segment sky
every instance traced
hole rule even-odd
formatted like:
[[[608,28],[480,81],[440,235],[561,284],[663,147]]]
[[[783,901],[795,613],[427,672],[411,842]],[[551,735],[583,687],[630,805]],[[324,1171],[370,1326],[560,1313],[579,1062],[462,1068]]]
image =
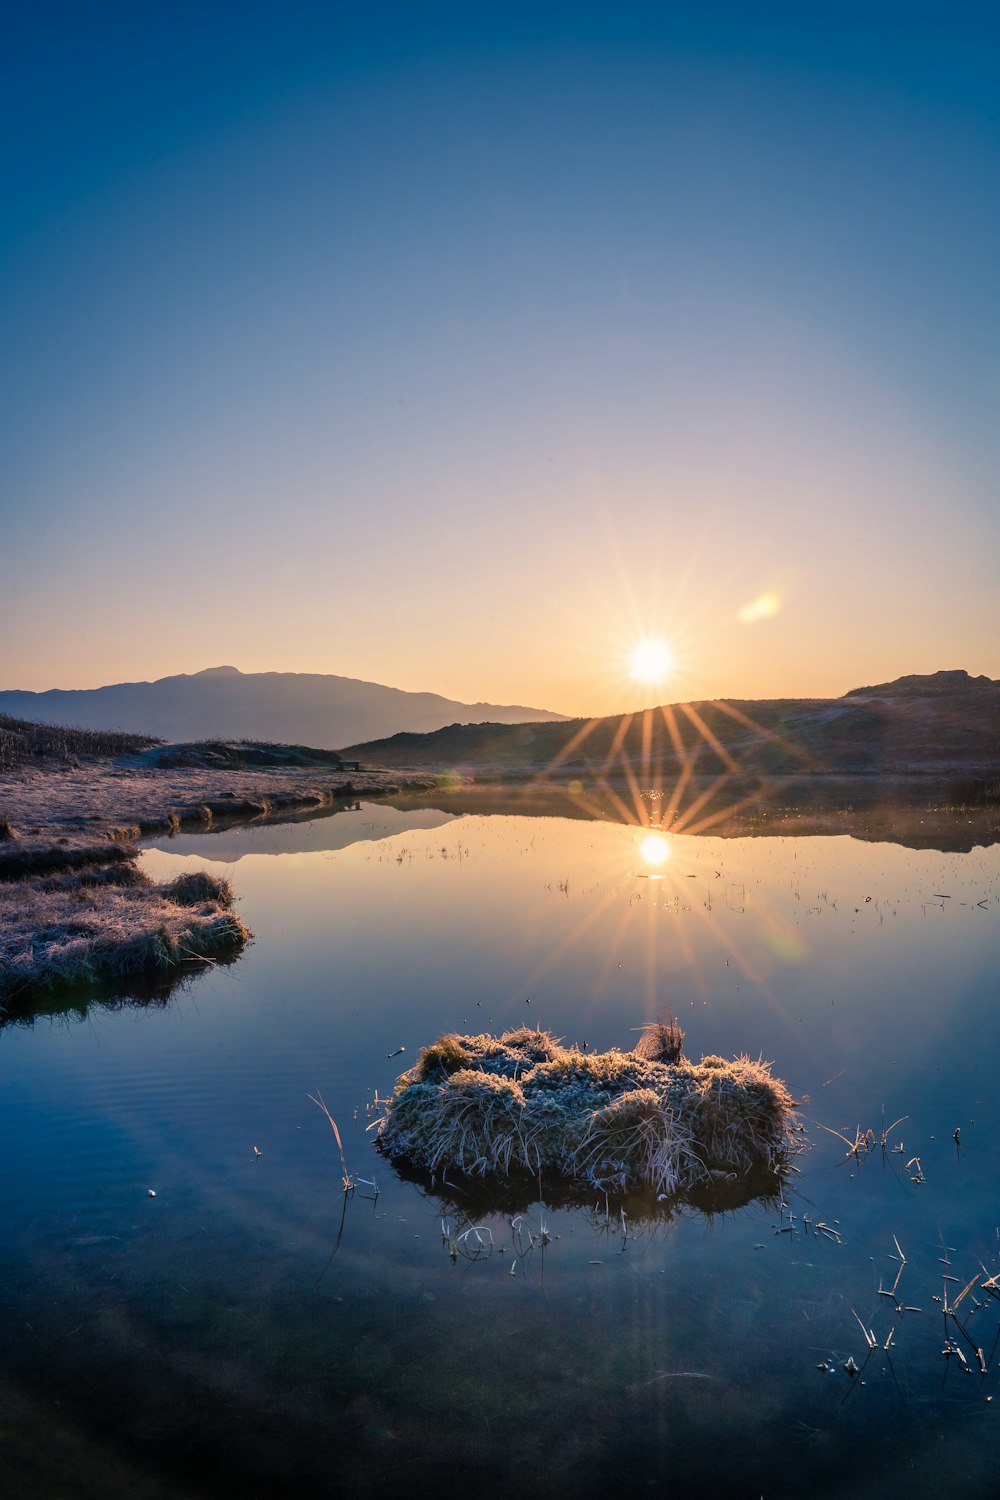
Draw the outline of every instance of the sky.
[[[112,5],[12,3],[3,10],[0,60],[0,688],[86,687],[232,664],[245,671],[327,672],[460,698],[600,714],[685,698],[833,695],[908,673],[959,667],[1000,678],[997,564],[1000,557],[1000,10],[990,3],[524,3]],[[629,677],[631,651],[641,639],[666,641],[674,667],[655,685]]]

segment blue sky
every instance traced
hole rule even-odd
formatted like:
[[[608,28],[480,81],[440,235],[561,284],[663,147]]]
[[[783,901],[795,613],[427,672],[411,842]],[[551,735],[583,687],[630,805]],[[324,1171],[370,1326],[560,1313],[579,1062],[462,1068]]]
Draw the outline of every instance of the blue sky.
[[[231,662],[247,670],[329,671],[472,699],[537,703],[577,713],[633,706],[624,662],[639,635],[666,635],[679,665],[661,697],[830,693],[902,673],[955,665],[1000,677],[996,600],[1000,215],[1000,13],[991,6],[862,5],[460,6],[12,6],[5,18],[0,226],[0,435],[6,587],[0,597],[0,687],[86,686]],[[739,611],[764,594],[777,606],[748,626]]]

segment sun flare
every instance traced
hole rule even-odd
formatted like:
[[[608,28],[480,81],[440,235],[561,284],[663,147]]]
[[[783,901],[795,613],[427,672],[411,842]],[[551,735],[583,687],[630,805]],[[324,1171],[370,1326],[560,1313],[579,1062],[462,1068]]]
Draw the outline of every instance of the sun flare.
[[[629,673],[632,678],[648,683],[658,683],[670,674],[674,666],[674,655],[667,643],[662,638],[648,638],[639,642],[634,648],[629,659]]]

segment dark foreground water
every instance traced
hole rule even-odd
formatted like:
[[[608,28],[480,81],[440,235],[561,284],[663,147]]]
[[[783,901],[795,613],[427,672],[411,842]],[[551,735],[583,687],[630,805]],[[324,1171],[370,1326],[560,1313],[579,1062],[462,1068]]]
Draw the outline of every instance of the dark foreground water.
[[[347,1494],[604,1495],[614,1492],[755,1497],[994,1495],[1000,1446],[1000,1303],[981,1286],[1000,1266],[1000,1092],[997,1088],[1000,847],[950,854],[840,838],[668,838],[605,823],[362,809],[304,825],[175,839],[145,856],[157,877],[208,862],[231,875],[257,942],[235,966],[211,968],[164,1004],[80,1012],[1,1031],[0,1452],[6,1495]],[[762,1202],[710,1218],[690,1210],[657,1224],[623,1223],[612,1202],[561,1211],[534,1203],[523,1220],[475,1207],[491,1255],[451,1257],[448,1245],[471,1221],[396,1173],[372,1149],[373,1101],[438,1033],[535,1023],[594,1048],[632,1045],[633,1028],[667,1004],[683,1021],[689,1052],[764,1053],[800,1099],[809,1143],[780,1205]],[[339,1124],[350,1172],[373,1181],[345,1201],[334,1133],[307,1094],[320,1092]],[[883,1130],[890,1136],[859,1161],[831,1131]]]

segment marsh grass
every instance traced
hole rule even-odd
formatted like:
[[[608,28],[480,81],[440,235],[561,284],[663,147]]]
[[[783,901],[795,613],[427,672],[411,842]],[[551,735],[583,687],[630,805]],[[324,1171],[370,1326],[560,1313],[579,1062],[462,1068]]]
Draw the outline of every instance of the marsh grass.
[[[633,1052],[584,1053],[563,1046],[547,1032],[521,1028],[500,1037],[445,1035],[423,1051],[412,1069],[402,1075],[377,1127],[380,1150],[435,1178],[450,1173],[505,1179],[518,1174],[556,1178],[589,1190],[648,1191],[665,1197],[738,1180],[754,1172],[781,1173],[794,1149],[790,1126],[793,1102],[785,1086],[762,1061],[706,1056],[700,1064],[661,1061]]]
[[[667,1012],[666,1016],[661,1019],[647,1023],[641,1029],[641,1035],[634,1049],[635,1054],[652,1061],[675,1063],[681,1060],[685,1033],[672,1012]]]
[[[126,864],[135,860],[138,851],[130,842],[117,840],[97,843],[70,844],[66,841],[35,844],[24,844],[15,840],[0,847],[0,882],[20,882],[42,874],[64,874],[89,868],[107,868],[115,864]]]
[[[328,768],[339,770],[343,768],[343,759],[339,752],[322,748],[247,739],[236,740],[209,739],[168,745],[154,755],[155,764],[162,769],[202,768],[224,770],[236,770],[277,767]]]
[[[155,737],[114,731],[101,731],[27,721],[0,714],[0,772],[15,770],[44,761],[106,758],[139,752],[162,742]]]

